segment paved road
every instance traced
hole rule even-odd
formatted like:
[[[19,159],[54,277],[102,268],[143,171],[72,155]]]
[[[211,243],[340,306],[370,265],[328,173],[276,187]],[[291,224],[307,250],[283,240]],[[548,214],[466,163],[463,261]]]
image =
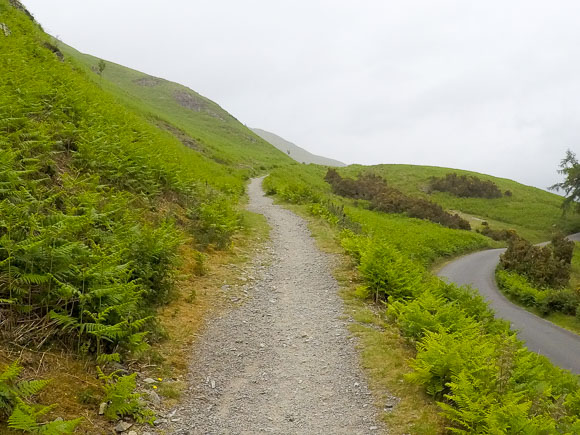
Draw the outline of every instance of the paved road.
[[[554,364],[580,375],[580,336],[570,332],[511,303],[499,290],[495,281],[495,271],[500,255],[505,249],[495,249],[474,253],[457,259],[443,268],[438,275],[460,285],[468,284],[479,290],[480,294],[487,300],[497,316],[510,321],[513,329],[518,330],[518,337],[526,343],[528,349],[547,356]],[[571,240],[580,241],[580,233],[569,236]]]

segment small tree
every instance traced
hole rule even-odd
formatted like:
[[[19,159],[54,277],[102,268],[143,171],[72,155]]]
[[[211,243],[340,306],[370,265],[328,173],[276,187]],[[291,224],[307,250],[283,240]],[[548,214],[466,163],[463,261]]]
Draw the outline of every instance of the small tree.
[[[561,160],[558,173],[565,175],[566,179],[562,183],[557,183],[550,187],[551,190],[559,191],[562,190],[565,194],[565,199],[562,206],[565,210],[569,209],[572,204],[574,204],[576,211],[580,211],[580,164],[577,159],[575,154],[571,151],[567,149],[565,158]]]
[[[107,65],[105,61],[101,59],[100,59],[97,65],[97,74],[101,76],[102,76],[105,69]]]

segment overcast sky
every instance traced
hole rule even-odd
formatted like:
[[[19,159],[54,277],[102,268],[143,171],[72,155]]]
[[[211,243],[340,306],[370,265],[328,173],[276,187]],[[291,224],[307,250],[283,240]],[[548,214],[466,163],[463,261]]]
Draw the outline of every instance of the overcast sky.
[[[81,51],[183,84],[215,101],[247,125],[271,131],[313,152],[349,163],[411,163],[462,168],[510,178],[542,188],[561,180],[556,169],[567,148],[578,151],[580,140],[580,1],[492,0],[483,1],[403,0],[397,1],[241,0],[22,0],[46,30]]]

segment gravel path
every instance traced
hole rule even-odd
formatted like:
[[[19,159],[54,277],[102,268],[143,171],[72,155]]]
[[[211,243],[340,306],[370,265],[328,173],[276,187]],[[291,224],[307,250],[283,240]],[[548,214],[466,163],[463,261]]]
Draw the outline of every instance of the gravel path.
[[[204,333],[196,343],[190,377],[191,387],[181,406],[171,417],[171,433],[186,434],[253,434],[260,433],[293,434],[371,434],[384,432],[360,367],[354,341],[347,330],[337,283],[331,274],[332,259],[317,249],[304,220],[284,208],[273,204],[271,199],[262,195],[261,179],[253,179],[249,186],[250,210],[265,215],[272,228],[270,245],[254,261],[249,272],[251,284],[247,285],[248,299],[240,307],[209,323]]]

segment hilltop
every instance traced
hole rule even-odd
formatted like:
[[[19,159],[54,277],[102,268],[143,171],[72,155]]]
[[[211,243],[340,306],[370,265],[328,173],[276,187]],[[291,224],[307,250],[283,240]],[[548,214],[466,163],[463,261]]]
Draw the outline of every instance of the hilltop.
[[[291,142],[290,142],[275,134],[258,128],[252,128],[252,131],[274,146],[281,151],[286,153],[297,162],[302,163],[310,164],[310,163],[327,166],[333,166],[337,167],[346,166],[345,164],[339,161],[325,157],[313,154]]]

